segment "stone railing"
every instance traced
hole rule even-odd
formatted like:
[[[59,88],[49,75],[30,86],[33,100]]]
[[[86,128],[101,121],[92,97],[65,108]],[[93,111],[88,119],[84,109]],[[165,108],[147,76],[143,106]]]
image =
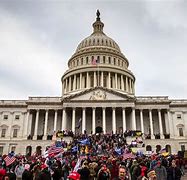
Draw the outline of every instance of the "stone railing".
[[[154,100],[152,101],[156,100],[160,100],[160,101],[164,100],[168,100],[168,96],[137,96],[136,99],[138,100],[142,100],[140,101],[145,100],[145,101],[150,100]]]
[[[26,100],[0,100],[0,105],[26,105]]]
[[[61,97],[29,97],[28,103],[29,102],[60,102],[61,101]]]

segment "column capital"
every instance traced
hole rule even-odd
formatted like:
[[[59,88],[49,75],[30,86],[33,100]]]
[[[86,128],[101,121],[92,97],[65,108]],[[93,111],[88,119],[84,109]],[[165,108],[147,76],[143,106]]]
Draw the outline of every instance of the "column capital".
[[[92,110],[96,110],[96,107],[92,107]]]
[[[106,110],[106,107],[102,107],[103,110]]]
[[[112,107],[112,110],[116,110],[116,107]]]
[[[76,110],[76,107],[72,107],[72,110]]]

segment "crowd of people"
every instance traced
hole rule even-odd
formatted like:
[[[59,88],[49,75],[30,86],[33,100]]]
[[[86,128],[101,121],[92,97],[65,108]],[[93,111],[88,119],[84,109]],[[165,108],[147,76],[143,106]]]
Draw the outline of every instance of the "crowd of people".
[[[164,156],[160,153],[147,156],[142,153],[133,154],[131,151],[131,145],[127,144],[126,138],[127,136],[123,134],[112,134],[108,135],[98,134],[91,135],[84,134],[80,135],[74,135],[71,142],[59,141],[54,143],[46,152],[55,147],[63,151],[56,151],[46,156],[38,154],[35,154],[31,156],[27,155],[16,155],[12,152],[7,156],[14,157],[14,161],[9,165],[7,167],[6,157],[5,155],[0,157],[0,180],[52,180],[105,180],[176,180],[180,180],[182,175],[184,174],[185,163],[183,158],[175,155]]]

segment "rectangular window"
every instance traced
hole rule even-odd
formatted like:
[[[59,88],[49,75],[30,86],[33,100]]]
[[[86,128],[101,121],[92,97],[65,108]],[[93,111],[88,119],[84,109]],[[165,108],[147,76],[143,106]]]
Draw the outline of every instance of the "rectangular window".
[[[181,119],[181,114],[177,114],[177,119]]]
[[[19,120],[20,116],[21,115],[15,115],[15,120]]]
[[[14,129],[13,132],[13,137],[16,138],[17,137],[18,129]]]
[[[179,128],[179,136],[184,136],[183,132],[183,128]]]
[[[4,115],[4,120],[7,120],[8,119],[8,115]]]
[[[3,146],[0,146],[0,153],[2,156],[3,152]]]
[[[6,133],[6,129],[2,129],[1,133],[1,137],[5,137]]]

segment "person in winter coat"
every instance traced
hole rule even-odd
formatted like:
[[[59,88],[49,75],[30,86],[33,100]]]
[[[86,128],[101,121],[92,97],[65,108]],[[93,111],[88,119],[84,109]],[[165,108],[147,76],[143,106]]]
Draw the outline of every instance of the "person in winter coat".
[[[130,174],[128,177],[128,173],[127,170],[125,166],[120,166],[119,169],[118,173],[118,177],[117,177],[112,180],[130,180]]]
[[[24,169],[25,167],[25,169],[22,175],[22,180],[32,180],[33,178],[32,174],[30,170],[30,165],[29,164],[25,164]]]
[[[168,169],[168,176],[167,180],[180,180],[181,179],[181,175],[182,175],[181,171],[176,165],[176,161],[174,160],[173,159],[171,165]]]
[[[25,170],[23,165],[22,162],[18,162],[20,163],[17,165],[15,169],[15,173],[17,178],[17,180],[21,180],[22,179],[22,175],[24,171]]]
[[[161,161],[158,161],[156,167],[154,169],[156,173],[157,179],[162,180],[167,180],[167,172],[165,167],[161,165]]]

